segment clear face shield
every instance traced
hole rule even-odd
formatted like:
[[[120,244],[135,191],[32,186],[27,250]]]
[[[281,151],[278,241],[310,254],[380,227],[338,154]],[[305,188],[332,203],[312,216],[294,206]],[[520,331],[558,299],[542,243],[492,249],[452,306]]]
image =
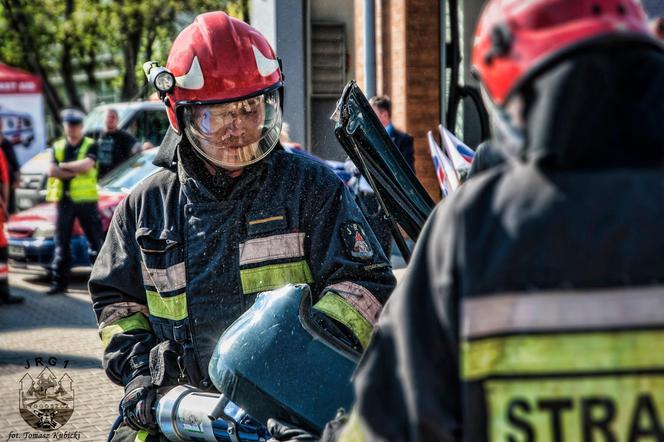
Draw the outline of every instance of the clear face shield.
[[[281,130],[282,118],[278,91],[273,91],[259,96],[237,101],[219,104],[188,106],[184,108],[184,131],[192,145],[200,155],[214,165],[230,170],[240,169],[263,159],[274,147],[278,141]]]
[[[500,107],[495,104],[486,90],[482,85],[480,88],[483,101],[489,114],[491,123],[493,136],[499,147],[503,149],[508,155],[507,158],[510,160],[514,158],[523,158],[526,141],[523,125],[523,121],[517,121],[514,116],[522,111],[522,100],[518,97],[512,97],[505,107]],[[509,112],[505,109],[511,105],[513,112]]]

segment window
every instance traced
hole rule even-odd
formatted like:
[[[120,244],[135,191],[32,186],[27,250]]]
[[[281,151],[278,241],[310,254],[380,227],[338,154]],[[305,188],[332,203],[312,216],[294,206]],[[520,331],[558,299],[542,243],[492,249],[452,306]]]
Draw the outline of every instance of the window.
[[[160,144],[169,126],[169,122],[165,111],[160,109],[153,110],[148,110],[141,112],[140,116],[137,117],[136,122],[137,123],[135,137],[141,142],[149,141],[156,146]]]

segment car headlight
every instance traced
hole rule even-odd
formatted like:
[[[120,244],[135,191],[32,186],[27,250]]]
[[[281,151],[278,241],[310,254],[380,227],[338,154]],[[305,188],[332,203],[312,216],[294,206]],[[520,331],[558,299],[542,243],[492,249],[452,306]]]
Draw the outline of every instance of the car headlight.
[[[37,227],[33,233],[33,238],[42,239],[53,238],[55,234],[55,226],[39,226],[41,227]]]

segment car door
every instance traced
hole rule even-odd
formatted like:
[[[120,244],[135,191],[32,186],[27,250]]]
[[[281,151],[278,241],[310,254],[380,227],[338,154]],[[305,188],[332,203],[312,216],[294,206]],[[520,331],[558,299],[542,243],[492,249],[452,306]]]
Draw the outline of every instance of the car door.
[[[385,211],[411,238],[416,239],[435,204],[425,190],[406,161],[377,118],[364,94],[353,80],[345,87],[332,119],[336,120],[335,135],[346,152],[372,187]],[[403,255],[407,260],[410,255],[400,232],[393,223],[393,235]]]

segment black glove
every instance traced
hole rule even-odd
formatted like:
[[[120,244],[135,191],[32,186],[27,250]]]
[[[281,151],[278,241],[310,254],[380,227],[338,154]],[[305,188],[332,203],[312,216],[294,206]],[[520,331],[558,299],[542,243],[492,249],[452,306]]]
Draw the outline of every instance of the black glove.
[[[291,424],[270,418],[267,425],[268,429],[272,437],[269,442],[279,441],[278,442],[296,441],[317,442],[319,438],[305,430],[296,427]]]
[[[125,390],[125,395],[120,403],[120,413],[126,425],[137,431],[144,430],[155,432],[158,428],[153,407],[156,400],[156,387],[152,384],[151,377],[143,375],[135,378],[126,385]]]

